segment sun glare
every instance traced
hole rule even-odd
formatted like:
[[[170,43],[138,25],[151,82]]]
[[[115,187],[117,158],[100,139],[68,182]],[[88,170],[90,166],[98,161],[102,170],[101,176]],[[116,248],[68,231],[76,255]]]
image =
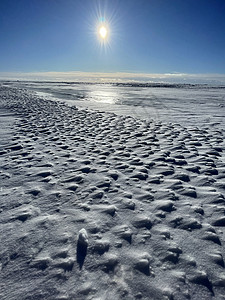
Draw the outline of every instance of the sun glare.
[[[106,13],[104,12],[100,12],[100,11],[96,13],[96,18],[94,30],[92,31],[95,35],[95,37],[98,43],[97,46],[100,47],[101,51],[103,50],[104,52],[111,48],[112,37],[114,36],[113,27],[113,20],[111,16],[107,17],[108,18],[105,17]]]

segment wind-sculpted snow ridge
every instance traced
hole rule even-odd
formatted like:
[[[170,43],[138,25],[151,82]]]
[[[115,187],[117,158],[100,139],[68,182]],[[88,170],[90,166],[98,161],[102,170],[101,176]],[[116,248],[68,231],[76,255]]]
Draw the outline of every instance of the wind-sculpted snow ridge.
[[[0,105],[1,119],[11,117],[8,121],[7,134],[1,130],[0,167],[1,196],[0,209],[0,259],[1,264],[0,295],[1,300],[60,299],[111,299],[224,299],[225,291],[224,247],[225,221],[225,168],[223,132],[213,128],[186,128],[177,124],[143,121],[110,113],[82,110],[58,102],[43,100],[24,90],[0,87]]]
[[[224,84],[220,84],[200,83],[182,83],[162,82],[146,82],[136,81],[132,81],[130,82],[108,82],[111,84],[117,86],[132,87],[136,87],[163,88],[168,88],[185,89],[183,88],[190,89],[212,89],[210,88],[219,89],[225,89],[225,85]]]
[[[180,89],[187,88],[197,88],[199,89],[204,88],[208,88],[211,86],[207,84],[199,84],[181,83],[175,83],[157,82],[127,82],[125,83],[111,83],[116,86],[133,87],[137,87],[162,88],[175,88],[177,89],[182,88]],[[212,87],[219,88],[225,88],[225,86],[214,86]]]

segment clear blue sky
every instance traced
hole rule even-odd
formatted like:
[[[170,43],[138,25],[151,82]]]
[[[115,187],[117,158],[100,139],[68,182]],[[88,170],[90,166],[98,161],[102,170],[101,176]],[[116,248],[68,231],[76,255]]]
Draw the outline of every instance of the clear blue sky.
[[[225,0],[98,0],[0,0],[0,72],[18,71],[25,72],[54,71],[119,72],[135,72],[158,73],[174,72],[197,73],[225,73]],[[103,50],[95,33],[98,20],[101,14],[105,16],[111,31],[109,43]]]

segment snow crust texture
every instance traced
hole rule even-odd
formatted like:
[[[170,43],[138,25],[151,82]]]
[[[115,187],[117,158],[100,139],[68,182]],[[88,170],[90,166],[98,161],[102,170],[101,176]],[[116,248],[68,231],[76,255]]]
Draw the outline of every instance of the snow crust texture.
[[[186,128],[178,124],[139,120],[132,117],[119,116],[113,113],[78,109],[59,102],[44,100],[25,90],[0,86],[0,114],[1,118],[0,141],[0,237],[0,299],[5,300],[53,299],[57,300],[76,299],[110,300],[125,299],[225,299],[225,271],[224,267],[225,245],[225,177],[224,132],[213,127],[199,127]]]

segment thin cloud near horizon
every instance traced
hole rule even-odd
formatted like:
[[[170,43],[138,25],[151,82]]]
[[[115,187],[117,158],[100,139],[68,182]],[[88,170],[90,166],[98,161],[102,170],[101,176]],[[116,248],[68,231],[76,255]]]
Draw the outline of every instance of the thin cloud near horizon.
[[[225,74],[199,74],[177,73],[176,72],[172,73],[157,74],[145,73],[119,72],[110,72],[106,73],[102,72],[82,72],[78,71],[62,72],[46,72],[0,72],[0,80],[12,80],[43,81],[65,81],[72,82],[70,81],[85,82],[127,82],[132,81],[139,82],[160,82],[183,83],[210,83],[225,84]]]

